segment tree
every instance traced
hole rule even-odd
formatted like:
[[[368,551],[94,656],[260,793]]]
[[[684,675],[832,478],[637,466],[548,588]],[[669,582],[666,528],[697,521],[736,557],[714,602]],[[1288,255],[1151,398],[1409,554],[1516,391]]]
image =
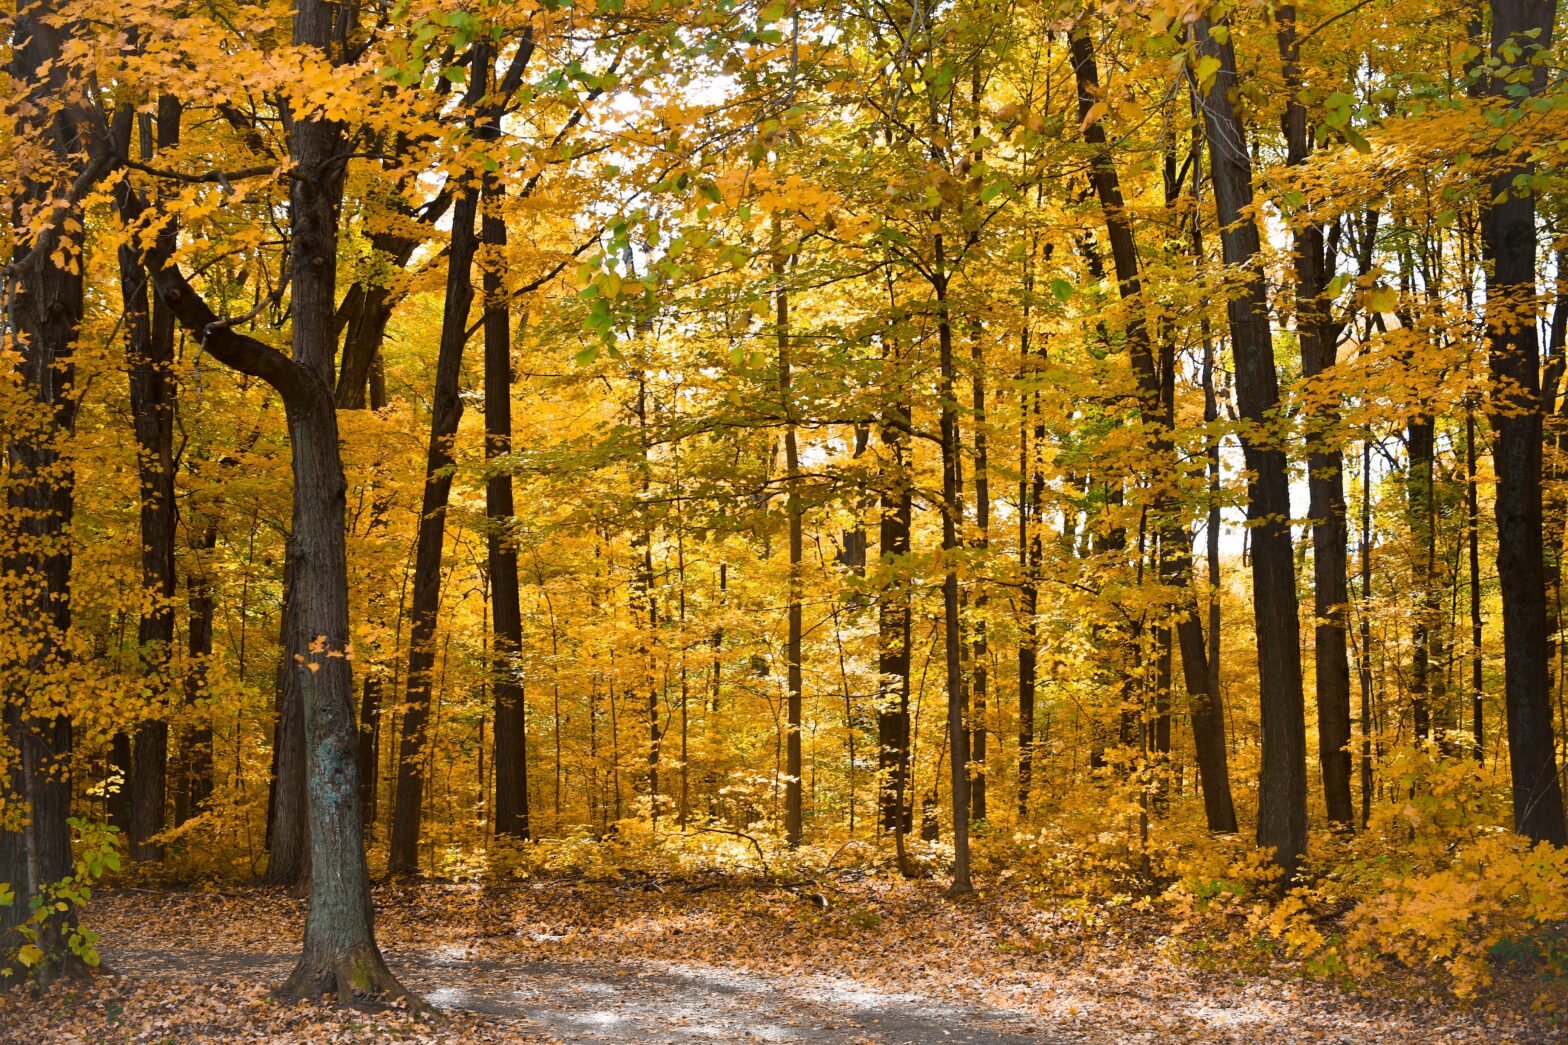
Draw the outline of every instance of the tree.
[[[1494,458],[1498,480],[1496,504],[1499,579],[1502,587],[1506,706],[1516,830],[1534,840],[1568,845],[1568,832],[1554,746],[1551,708],[1547,690],[1548,666],[1542,521],[1542,405],[1540,399],[1540,355],[1536,323],[1525,302],[1534,298],[1536,282],[1536,204],[1534,194],[1519,183],[1533,172],[1532,164],[1500,156],[1490,177],[1481,222],[1483,258],[1488,268],[1486,319],[1491,379],[1491,421],[1496,434]],[[1493,0],[1484,89],[1508,111],[1519,111],[1521,99],[1541,92],[1546,84],[1546,66],[1556,14],[1554,0]]]

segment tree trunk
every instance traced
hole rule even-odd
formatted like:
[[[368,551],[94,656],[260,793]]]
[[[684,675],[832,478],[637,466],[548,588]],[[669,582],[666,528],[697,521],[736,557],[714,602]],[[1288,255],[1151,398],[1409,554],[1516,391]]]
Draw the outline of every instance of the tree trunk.
[[[136,440],[140,494],[141,573],[144,596],[152,600],[141,615],[138,631],[138,654],[150,701],[165,702],[172,683],[168,671],[174,639],[175,559],[174,386],[174,323],[165,305],[149,302],[147,274],[133,246],[121,246],[119,260],[128,347],[130,402]],[[154,706],[136,727],[131,782],[130,851],[134,861],[162,860],[162,846],[149,841],[165,827],[169,733],[163,710]],[[180,105],[165,95],[158,101],[157,148],[168,149],[178,143]],[[154,156],[153,117],[143,114],[138,119],[141,157],[148,162]],[[159,233],[171,240],[177,234],[172,224]]]
[[[187,651],[189,660],[184,692],[186,707],[191,708],[207,695],[207,682],[213,648],[213,624],[215,607],[210,576],[210,554],[217,544],[218,529],[216,519],[206,519],[199,541],[193,542],[191,550],[197,561],[187,574]],[[214,785],[214,773],[210,711],[197,711],[198,723],[184,738],[184,768],[183,799],[176,811],[176,821],[181,824],[206,810]]]
[[[954,872],[948,895],[963,895],[974,891],[970,876],[969,825],[970,818],[967,729],[962,668],[961,608],[955,552],[960,548],[958,528],[962,518],[960,475],[961,444],[958,427],[952,335],[943,235],[939,233],[934,236],[934,265],[939,353],[939,420],[943,474],[941,514],[944,563],[943,593],[948,729],[954,857]]]
[[[12,254],[14,289],[6,347],[15,351],[19,397],[25,405],[6,430],[8,519],[1,558],[5,583],[0,586],[8,632],[3,668],[3,724],[9,752],[5,777],[8,810],[13,802],[25,811],[25,818],[7,817],[0,833],[0,878],[16,895],[0,912],[0,929],[10,930],[33,915],[32,903],[50,900],[50,889],[73,873],[70,834],[72,726],[53,698],[34,708],[34,695],[48,695],[69,656],[71,555],[69,533],[74,499],[74,477],[60,445],[73,433],[77,410],[73,348],[85,310],[80,267],[55,263],[69,209],[61,209],[36,238],[16,234]],[[25,95],[27,105],[14,128],[13,148],[36,147],[66,175],[80,167],[78,102],[66,96],[70,74],[61,53],[70,28],[48,2],[23,2],[15,12],[10,70],[13,86]],[[62,900],[68,908],[45,917],[35,944],[44,954],[26,973],[38,983],[87,968],[65,943],[76,926],[76,904]],[[35,211],[64,196],[67,186],[36,176],[15,187],[13,227],[22,231]]]
[[[1238,410],[1245,423],[1241,439],[1248,472],[1248,517],[1251,524],[1255,630],[1258,644],[1262,746],[1257,841],[1274,851],[1274,860],[1287,880],[1293,877],[1307,844],[1304,700],[1290,514],[1287,458],[1278,435],[1268,431],[1280,401],[1258,228],[1249,213],[1254,201],[1245,129],[1233,101],[1238,82],[1233,42],[1228,32],[1223,41],[1215,39],[1209,19],[1201,17],[1194,26],[1200,55],[1220,62],[1212,84],[1198,96],[1210,146],[1211,172],[1225,264],[1242,272],[1245,284],[1228,302]]]
[[[1192,559],[1186,531],[1171,493],[1157,494],[1160,524],[1169,553],[1166,581],[1178,592],[1180,601],[1176,624],[1208,827],[1215,832],[1233,832],[1236,828],[1223,731],[1223,708],[1219,692],[1211,690],[1206,649],[1191,568]],[[1174,403],[1165,407],[1165,394],[1141,310],[1141,274],[1134,235],[1103,127],[1095,121],[1087,124],[1083,134],[1094,150],[1091,162],[1091,177],[1105,221],[1121,298],[1134,306],[1127,324],[1126,339],[1138,389],[1138,408],[1149,429],[1155,466],[1165,474],[1156,481],[1173,489],[1180,466],[1173,440]],[[1092,45],[1082,31],[1075,31],[1070,38],[1081,116],[1086,122],[1100,90]]]
[[[500,835],[523,840],[530,836],[527,785],[525,696],[518,663],[522,636],[517,554],[508,534],[514,515],[512,475],[505,467],[491,464],[486,483],[487,551],[493,615],[494,757],[495,832]],[[494,250],[483,272],[484,391],[487,464],[510,452],[512,436],[511,394],[512,380],[510,315],[504,269],[507,234],[503,211],[504,194],[496,178],[487,178],[484,189],[486,207],[482,219],[482,240]]]
[[[777,284],[775,289],[776,323],[780,403],[785,422],[786,496],[789,548],[787,673],[785,820],[786,841],[793,848],[803,842],[803,768],[801,738],[802,714],[802,600],[803,512],[799,489],[799,458],[791,380],[789,298],[786,283],[788,263],[780,237],[779,222],[775,215],[773,273]]]
[[[1474,411],[1467,405],[1465,418],[1466,488],[1466,521],[1469,575],[1468,579],[1469,613],[1471,636],[1471,672],[1470,701],[1473,757],[1479,765],[1484,762],[1484,734],[1483,725],[1484,677],[1483,622],[1481,604],[1479,539],[1480,521],[1478,501]]]
[[[910,607],[908,582],[902,577],[910,550],[913,507],[908,462],[910,406],[898,397],[904,392],[895,348],[884,354],[884,366],[892,369],[884,385],[890,398],[881,425],[881,439],[890,456],[882,480],[878,538],[880,565],[884,574],[892,574],[879,600],[878,669],[879,673],[878,720],[879,808],[881,829],[894,832],[896,847],[902,852],[902,839],[913,827],[909,793],[910,718]]]
[[[1568,845],[1562,793],[1557,768],[1548,677],[1542,510],[1542,414],[1538,333],[1531,303],[1536,292],[1536,208],[1534,196],[1513,186],[1533,176],[1533,164],[1513,164],[1491,176],[1489,202],[1482,210],[1482,255],[1488,270],[1486,313],[1492,387],[1492,422],[1495,432],[1497,559],[1502,594],[1506,706],[1516,830],[1533,840]],[[1520,104],[1507,93],[1517,84],[1532,94],[1543,89],[1556,13],[1555,0],[1492,0],[1491,55],[1507,70],[1529,62],[1532,71],[1524,78],[1493,71],[1486,83],[1488,93],[1512,109]]]
[[[288,121],[291,159],[296,170],[308,173],[290,182],[290,267],[292,274],[292,360],[220,322],[160,250],[154,252],[158,292],[185,328],[201,333],[207,352],[224,364],[267,381],[285,403],[295,488],[290,546],[295,567],[293,644],[302,656],[291,668],[301,690],[306,734],[308,827],[312,870],[302,958],[280,991],[286,996],[351,998],[406,993],[387,969],[374,939],[372,902],[363,840],[349,642],[344,480],[332,383],[338,215],[345,141],[340,125],[302,112]],[[337,6],[318,0],[295,0],[294,45],[331,59]],[[127,199],[126,216],[135,219],[142,207]]]
[[[267,836],[268,866],[263,881],[268,885],[295,886],[308,881],[308,839],[306,727],[303,695],[295,662],[298,622],[297,580],[299,569],[292,540],[286,548],[283,576],[283,598],[280,616],[280,655],[276,671],[274,736]]]
[[[1327,431],[1338,419],[1337,401],[1316,407],[1306,437],[1309,497],[1313,547],[1315,668],[1320,760],[1328,821],[1339,828],[1352,827],[1350,728],[1350,674],[1346,625],[1348,598],[1348,534],[1341,450],[1329,441]],[[1303,376],[1310,381],[1330,371],[1337,359],[1337,332],[1331,329],[1323,295],[1332,276],[1333,255],[1326,253],[1322,228],[1309,219],[1293,229],[1294,305]],[[1306,164],[1313,147],[1305,104],[1301,100],[1300,47],[1293,4],[1276,9],[1277,39],[1284,72],[1286,105],[1284,125],[1289,166]]]
[[[983,578],[975,581],[974,610],[971,643],[971,673],[972,697],[969,727],[971,807],[972,818],[980,822],[987,818],[987,740],[986,717],[988,693],[988,652],[986,612],[988,597]],[[990,508],[988,448],[986,422],[986,394],[982,329],[973,330],[972,361],[972,402],[974,413],[974,478],[977,536],[975,545],[983,557],[989,549]]]
[[[434,641],[441,599],[442,563],[446,516],[455,462],[453,445],[463,407],[459,389],[463,351],[468,335],[468,318],[473,297],[472,266],[477,246],[475,225],[479,193],[472,187],[463,190],[454,208],[444,308],[431,409],[431,428],[416,548],[405,703],[399,742],[395,799],[388,871],[395,875],[417,875],[427,744],[426,734],[432,698],[431,677],[436,658]],[[485,74],[475,72],[476,85]]]
[[[1432,679],[1431,636],[1436,624],[1432,610],[1437,580],[1434,574],[1435,536],[1433,532],[1434,460],[1435,426],[1431,417],[1411,419],[1407,427],[1408,471],[1406,476],[1407,514],[1414,545],[1416,604],[1412,617],[1412,658],[1410,682],[1411,708],[1416,741],[1432,739],[1432,713],[1429,691]]]

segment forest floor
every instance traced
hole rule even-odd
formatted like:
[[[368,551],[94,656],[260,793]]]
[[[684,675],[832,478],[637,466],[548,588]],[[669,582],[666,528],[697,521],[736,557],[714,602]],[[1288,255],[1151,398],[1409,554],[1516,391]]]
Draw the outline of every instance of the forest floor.
[[[1284,966],[1245,969],[1232,962],[1195,963],[1171,946],[1155,921],[1133,915],[1104,918],[1092,926],[1013,891],[985,892],[959,903],[942,899],[939,884],[866,879],[788,889],[742,881],[610,883],[544,882],[505,887],[428,883],[378,889],[378,935],[391,967],[432,1009],[427,1014],[286,1003],[268,993],[289,971],[301,934],[304,903],[277,890],[121,891],[101,894],[87,911],[108,972],[90,984],[56,988],[41,997],[0,996],[0,1042],[418,1042],[817,1043],[1346,1042],[1568,1042],[1564,1018],[1531,1007],[1541,985],[1507,979],[1467,1008],[1405,980],[1353,992],[1295,975]]]

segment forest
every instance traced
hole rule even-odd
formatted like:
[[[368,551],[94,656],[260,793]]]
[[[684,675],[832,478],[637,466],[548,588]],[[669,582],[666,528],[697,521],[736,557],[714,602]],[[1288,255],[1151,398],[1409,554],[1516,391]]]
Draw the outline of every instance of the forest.
[[[1568,590],[1568,64],[1554,0],[19,0],[7,5],[0,182],[12,229],[0,298],[0,710],[0,1041],[797,1041],[1542,1040],[1568,1034]]]

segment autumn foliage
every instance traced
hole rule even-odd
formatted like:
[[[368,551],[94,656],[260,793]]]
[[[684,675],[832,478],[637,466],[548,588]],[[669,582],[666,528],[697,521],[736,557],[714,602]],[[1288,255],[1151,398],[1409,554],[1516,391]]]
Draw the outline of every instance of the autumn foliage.
[[[1356,983],[1404,966],[1468,999],[1519,966],[1559,991],[1568,903],[1562,555],[1568,528],[1568,248],[1562,48],[1554,2],[1059,3],[593,0],[208,3],[21,0],[9,7],[0,180],[13,220],[0,320],[3,522],[0,533],[0,677],[8,777],[0,805],[0,953],[11,981],[91,968],[100,942],[76,917],[100,882],[270,882],[310,897],[305,951],[286,988],[298,996],[399,995],[369,919],[371,879],[697,878],[716,873],[798,885],[844,867],[997,890],[1085,920],[1132,904],[1205,953],[1256,950]]]

